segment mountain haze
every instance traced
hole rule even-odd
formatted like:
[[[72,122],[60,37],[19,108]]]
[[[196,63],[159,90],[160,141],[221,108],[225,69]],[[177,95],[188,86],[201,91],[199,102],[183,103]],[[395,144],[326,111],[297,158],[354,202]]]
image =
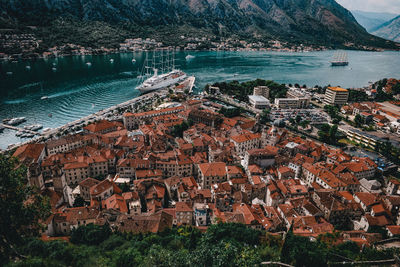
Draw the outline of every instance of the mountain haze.
[[[372,34],[390,40],[398,42],[400,42],[400,16],[399,16],[387,22],[382,25],[376,29],[375,30]]]
[[[62,27],[66,24],[64,20],[78,22],[82,22],[87,25],[93,22],[100,22],[114,29],[119,34],[123,31],[127,34],[134,33],[150,37],[156,36],[164,31],[171,33],[166,37],[179,36],[183,28],[190,35],[199,35],[206,33],[217,36],[228,37],[234,34],[245,38],[261,40],[277,39],[297,43],[305,43],[335,47],[351,46],[358,47],[365,45],[377,47],[395,48],[395,44],[368,34],[364,28],[359,25],[351,13],[333,0],[29,0],[0,0],[1,21],[0,27],[9,28],[15,25],[34,25],[46,29],[47,34],[58,30],[57,35],[62,35]],[[51,24],[61,19],[63,21],[55,25]],[[43,38],[46,42],[48,38],[43,34]]]
[[[356,10],[352,10],[351,12],[354,16],[359,24],[365,28],[368,32],[372,32],[374,29],[391,20],[397,16],[396,14],[391,13],[373,12],[369,12]]]

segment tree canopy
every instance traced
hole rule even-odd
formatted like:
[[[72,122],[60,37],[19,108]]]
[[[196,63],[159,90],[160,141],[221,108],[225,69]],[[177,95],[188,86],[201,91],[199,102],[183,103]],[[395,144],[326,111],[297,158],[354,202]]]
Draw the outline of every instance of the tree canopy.
[[[26,177],[27,171],[26,167],[20,164],[16,158],[11,158],[7,156],[0,154],[0,263],[6,261],[11,257],[20,256],[20,253],[17,247],[23,243],[24,238],[37,235],[42,227],[39,221],[48,217],[50,211],[50,207],[48,199],[40,195],[36,188],[28,186]]]

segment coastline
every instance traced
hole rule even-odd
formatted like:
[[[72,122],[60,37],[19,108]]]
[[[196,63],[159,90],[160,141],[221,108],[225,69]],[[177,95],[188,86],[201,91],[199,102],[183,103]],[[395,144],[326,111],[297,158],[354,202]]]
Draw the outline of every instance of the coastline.
[[[95,110],[93,106],[91,111],[89,105],[85,110],[85,112],[81,112],[74,117],[69,120],[58,121],[58,119],[48,119],[47,116],[49,112],[54,114],[54,111],[44,112],[43,117],[45,117],[43,120],[38,122],[42,123],[45,127],[49,127],[55,129],[59,129],[53,133],[56,134],[57,132],[61,132],[66,128],[61,128],[64,126],[68,126],[72,125],[72,128],[83,119],[89,120],[91,116],[96,115],[98,109],[103,109],[100,111],[106,111],[111,108],[116,108],[119,106],[108,107],[104,105]],[[232,69],[227,69],[226,71],[227,75],[224,71],[221,75],[214,75],[215,71],[211,72],[203,73],[200,70],[199,76],[195,77],[200,77],[198,82],[202,89],[205,82],[212,84],[214,82],[225,80],[241,79],[239,80],[244,81],[243,79],[251,80],[256,78],[251,77],[250,78],[251,74],[243,74],[243,76],[239,76],[240,70]],[[14,144],[19,143],[22,141],[29,141],[31,140],[14,138],[9,138],[8,140],[4,139],[4,146],[1,147],[5,150],[8,144]],[[324,65],[328,65],[327,60],[327,54],[330,54],[330,52],[322,52],[321,56],[317,51],[319,60],[316,61],[316,67],[322,62],[324,62]],[[132,95],[124,98],[125,99],[117,98],[121,101],[116,101],[109,104],[122,105],[126,102],[123,101],[132,101],[132,99],[137,99],[137,97]],[[296,55],[294,61],[295,63],[299,62],[298,67],[305,70],[310,69],[309,66],[311,64],[304,64],[308,62],[298,61],[297,56]],[[205,67],[202,65],[204,62],[204,58],[199,57],[199,66],[195,65],[195,61],[189,64],[195,71],[199,67]],[[242,53],[247,56],[254,57],[254,60],[263,60],[258,57],[258,52],[252,52],[248,53]],[[334,70],[340,72],[345,72],[351,76],[351,70],[346,70],[342,68],[332,69],[329,67],[327,67],[331,73]],[[275,55],[284,54],[283,58],[285,59],[281,64],[286,64],[286,53],[272,52],[271,53],[267,53],[266,57],[271,57],[267,54],[271,54],[273,58]],[[330,84],[329,82],[323,83],[318,83],[303,81],[300,77],[301,84],[313,85],[316,84]],[[230,52],[229,55],[233,55],[232,59],[237,61],[236,52]],[[375,58],[374,53],[361,53],[366,56]],[[397,51],[395,56],[390,53],[386,54],[386,57],[393,57],[398,58]],[[310,58],[307,54],[299,53],[300,57],[306,57],[307,61]],[[45,120],[52,120],[54,121],[53,125],[48,125]],[[368,84],[366,79],[364,82],[358,86],[364,87]],[[19,114],[15,114],[14,118],[15,117],[20,116],[24,116],[23,111]],[[281,80],[280,83],[289,82],[285,75],[285,81]],[[188,73],[192,74],[196,74],[196,72],[191,72],[188,68]],[[10,136],[14,134],[8,132],[4,134]],[[185,52],[180,52],[180,56],[184,59],[183,53]],[[130,59],[126,59],[130,68]],[[223,76],[222,80],[218,80],[218,76]],[[105,61],[105,65],[110,65],[108,61]],[[371,78],[369,81],[375,81],[375,78]],[[354,63],[353,68],[357,65],[353,61],[352,64]],[[101,55],[100,58],[103,61],[104,58]],[[214,56],[219,53],[213,52]],[[299,78],[296,76],[294,76],[292,79]],[[6,114],[7,107],[6,109],[5,107],[4,112]],[[310,54],[311,58],[314,58],[314,56]],[[258,70],[256,75],[260,75]],[[272,76],[262,76],[268,78]],[[223,69],[223,66],[217,68]],[[249,73],[255,73],[253,70]],[[204,76],[208,77],[205,79],[202,77]],[[39,102],[39,100],[35,101],[30,102]],[[47,64],[51,65],[51,61]],[[280,78],[277,79],[273,76],[276,81]],[[345,88],[353,88],[352,86]],[[288,57],[291,54],[287,53]],[[214,62],[209,64],[214,65]],[[249,64],[250,67],[253,64]],[[124,71],[123,69],[118,71]],[[297,82],[300,79],[296,79]],[[343,83],[337,83],[338,85]],[[14,105],[11,102],[10,105]],[[59,99],[64,98],[63,96]],[[221,51],[221,56],[223,53]],[[83,118],[80,116],[85,116]],[[79,106],[76,107],[79,109]],[[128,55],[129,53],[125,53]],[[356,61],[355,59],[354,57],[354,61]],[[354,80],[352,77],[352,81]],[[132,98],[129,100],[127,99]],[[270,69],[270,67],[267,68]],[[97,102],[96,105],[97,108]],[[227,57],[230,58],[232,57]],[[118,73],[120,72],[115,72]],[[348,85],[343,85],[346,86]],[[359,85],[354,85],[357,86]],[[46,94],[48,93],[43,93]]]
[[[172,49],[177,52],[270,52],[293,53],[306,53],[313,52],[332,51],[339,50],[371,52],[400,52],[400,50],[388,49],[379,49],[375,48],[367,49],[361,49],[349,47],[343,48],[328,48],[324,47],[304,50],[285,49],[265,48],[244,48],[222,49],[180,49],[176,47]],[[61,54],[41,55],[33,57],[23,57],[23,55],[17,58],[12,58],[11,56],[5,57],[0,58],[0,62],[13,62],[28,61],[32,61],[40,59],[53,59],[76,56],[93,56],[121,54],[128,53],[145,52],[149,52],[156,51],[157,48],[153,49],[127,50],[109,51],[107,52],[105,51],[97,53],[75,53]],[[162,47],[161,49],[171,49],[168,47]]]
[[[176,52],[229,52],[267,52],[290,53],[307,53],[312,52],[333,51],[340,50],[368,52],[400,52],[400,50],[384,49],[369,50],[353,49],[349,48],[345,49],[340,49],[320,48],[322,49],[302,50],[297,50],[295,51],[283,49],[213,49],[185,50],[175,49]],[[17,59],[11,58],[0,58],[0,62],[13,62],[32,61],[40,59],[56,59],[77,56],[105,56],[110,55],[132,53],[149,52],[156,51],[156,49],[150,49],[148,50],[124,51],[119,51],[99,53],[93,53],[71,54],[65,54],[46,56],[41,55],[37,57],[23,58],[22,57]]]
[[[140,95],[127,101],[112,106],[80,118],[74,121],[72,121],[58,127],[52,129],[44,133],[40,136],[30,139],[20,143],[11,144],[5,149],[1,153],[14,149],[18,147],[29,143],[42,142],[51,139],[59,134],[62,135],[66,130],[71,129],[72,131],[68,133],[74,133],[72,128],[77,127],[82,127],[82,123],[90,123],[94,122],[98,120],[109,118],[112,112],[113,121],[114,120],[122,119],[123,112],[130,108],[132,108],[139,102],[149,105],[150,100],[152,105],[155,98],[165,98],[168,92],[167,89],[162,89],[157,91],[147,93],[149,94]],[[77,134],[80,130],[74,132]],[[118,114],[114,114],[116,110]]]
[[[68,57],[77,56],[92,56],[122,54],[126,53],[149,52],[155,51],[158,49],[172,49],[177,52],[243,52],[271,52],[294,53],[307,53],[311,52],[332,51],[339,50],[360,51],[373,52],[396,51],[400,51],[400,50],[382,49],[358,49],[349,47],[345,49],[331,48],[322,47],[318,48],[308,49],[300,49],[278,48],[241,48],[219,49],[181,49],[177,47],[172,48],[168,47],[162,47],[158,48],[150,49],[128,50],[108,51],[97,52],[93,53],[75,53],[57,54],[43,55],[44,53],[40,55],[32,57],[25,57],[21,55],[17,58],[13,58],[9,55],[5,57],[0,58],[0,62],[10,62],[31,61],[39,59],[52,59]]]

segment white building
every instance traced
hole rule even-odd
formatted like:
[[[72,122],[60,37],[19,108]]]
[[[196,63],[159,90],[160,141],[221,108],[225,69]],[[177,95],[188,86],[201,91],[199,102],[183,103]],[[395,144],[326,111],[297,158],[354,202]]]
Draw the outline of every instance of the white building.
[[[270,104],[269,100],[263,96],[257,95],[249,95],[249,101],[251,105],[255,108],[259,109],[263,109],[267,108]]]
[[[275,101],[275,105],[277,108],[286,109],[298,109],[307,108],[310,104],[310,98],[306,97],[302,98],[276,98]]]

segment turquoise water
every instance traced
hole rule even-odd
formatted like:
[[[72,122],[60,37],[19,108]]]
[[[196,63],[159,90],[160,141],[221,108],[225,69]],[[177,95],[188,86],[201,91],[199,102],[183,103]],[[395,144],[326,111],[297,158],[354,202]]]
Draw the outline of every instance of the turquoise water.
[[[54,59],[41,59],[29,62],[22,62],[16,63],[6,62],[0,63],[0,94],[1,98],[0,119],[21,116],[27,117],[27,121],[24,125],[38,123],[51,128],[59,126],[99,110],[130,99],[140,94],[134,89],[137,82],[136,78],[142,70],[145,53],[125,53],[104,56],[77,56]],[[225,80],[236,80],[243,81],[258,78],[275,80],[282,83],[293,83],[306,84],[310,86],[331,84],[346,87],[366,86],[369,81],[374,81],[387,77],[395,77],[400,78],[400,52],[376,52],[348,51],[350,65],[346,67],[331,67],[329,62],[335,51],[324,51],[323,52],[295,53],[263,52],[180,52],[176,54],[176,64],[188,74],[196,76],[196,88],[203,88],[205,84]],[[0,136],[0,148],[5,148],[9,144],[21,141],[13,131],[5,130]],[[189,54],[196,57],[186,62],[185,56]],[[47,100],[41,100],[41,96],[49,96]],[[136,63],[132,64],[132,58],[136,58]],[[86,62],[91,62],[91,67],[87,66]],[[114,59],[114,63],[110,63],[110,59]],[[25,68],[30,65],[30,70]],[[12,71],[12,75],[6,73]],[[47,116],[51,113],[52,117]]]

